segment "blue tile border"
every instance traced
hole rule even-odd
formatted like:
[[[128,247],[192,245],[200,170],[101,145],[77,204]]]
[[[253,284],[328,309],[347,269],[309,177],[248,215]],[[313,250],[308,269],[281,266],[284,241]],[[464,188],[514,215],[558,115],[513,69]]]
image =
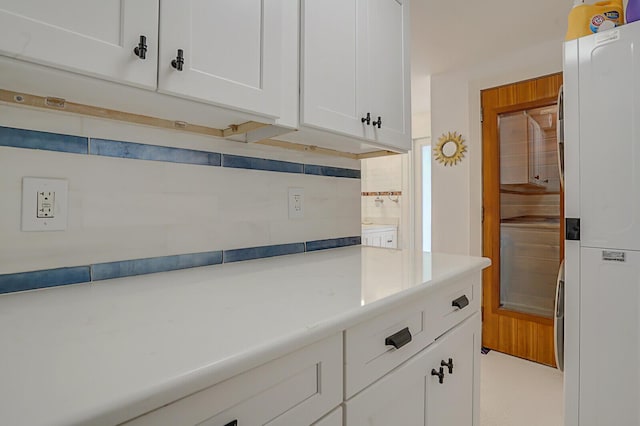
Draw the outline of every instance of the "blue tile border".
[[[222,251],[209,252],[140,259],[95,264],[91,266],[91,272],[92,280],[95,281],[161,272],[203,266],[207,266],[221,264],[223,258]]]
[[[90,265],[6,274],[0,275],[0,294],[10,293],[59,286],[96,281],[197,267],[214,265],[293,254],[357,245],[361,244],[361,236],[355,236],[304,242],[283,244],[188,254],[109,262]]]
[[[91,138],[6,127],[0,126],[0,146],[54,151],[119,158],[213,166],[285,173],[289,173],[357,179],[361,178],[360,170],[292,162],[203,151],[97,138]]]
[[[334,177],[361,179],[361,170],[340,168],[336,167],[313,165],[304,165],[304,173],[308,175],[314,175]]]
[[[271,257],[291,254],[302,253],[305,251],[305,243],[292,243],[290,244],[286,244],[266,246],[229,250],[225,250],[223,255],[224,263],[229,263],[248,260]]]
[[[216,166],[221,166],[221,154],[212,152],[194,150],[144,144],[92,138],[90,145],[90,154],[95,155],[122,158],[180,163],[199,165]]]
[[[53,151],[81,154],[88,154],[88,138],[68,135],[21,129],[0,126],[0,146]]]
[[[292,173],[303,173],[304,165],[300,163],[295,163],[282,161],[240,156],[227,154],[222,154],[222,167],[248,169],[279,172]]]
[[[79,266],[26,272],[0,275],[0,294],[16,292],[51,287],[90,282],[90,270],[89,266]]]
[[[361,236],[351,236],[353,237],[348,237],[329,239],[312,241],[306,242],[306,252],[335,248],[357,245],[361,244]]]

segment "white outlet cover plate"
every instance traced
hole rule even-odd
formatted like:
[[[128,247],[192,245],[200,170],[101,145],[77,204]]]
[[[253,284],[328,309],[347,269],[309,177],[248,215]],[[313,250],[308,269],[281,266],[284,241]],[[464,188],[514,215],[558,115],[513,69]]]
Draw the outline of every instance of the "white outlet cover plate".
[[[295,219],[304,217],[304,189],[297,187],[288,188],[288,215],[289,219]]]
[[[22,214],[21,227],[22,231],[57,231],[66,230],[67,226],[68,204],[68,181],[64,179],[48,178],[23,177],[22,186]],[[37,218],[37,196],[38,192],[55,192],[55,201],[53,214],[53,218]]]

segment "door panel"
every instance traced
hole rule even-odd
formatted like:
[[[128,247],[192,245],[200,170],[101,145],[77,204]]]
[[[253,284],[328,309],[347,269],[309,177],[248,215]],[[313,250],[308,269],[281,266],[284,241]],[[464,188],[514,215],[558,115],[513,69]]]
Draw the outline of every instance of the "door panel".
[[[432,359],[429,355],[430,350],[426,349],[398,369],[390,373],[348,401],[345,406],[345,414],[346,424],[352,426],[386,426],[400,423],[404,426],[425,426],[425,382],[428,378],[426,373],[432,363]]]
[[[367,0],[367,33],[365,49],[368,53],[368,87],[363,94],[364,104],[371,109],[373,120],[382,119],[382,124],[380,129],[374,126],[367,129],[370,133],[369,137],[376,140],[405,149],[411,149],[407,144],[409,137],[409,97],[407,80],[409,77],[406,56],[408,51],[405,45],[403,35],[406,31],[403,24],[409,20],[405,16],[408,9],[406,1],[388,0]]]
[[[359,137],[365,137],[365,126],[360,119],[366,115],[358,96],[364,89],[364,67],[356,65],[358,58],[362,59],[365,52],[358,48],[358,23],[363,22],[364,15],[360,0],[304,0],[302,12],[302,31],[303,35],[301,65],[303,87],[301,93],[303,106],[301,120],[303,124],[336,131]]]
[[[640,250],[640,197],[631,196],[640,193],[640,148],[640,130],[638,126],[638,113],[640,106],[640,57],[637,53],[638,45],[629,36],[629,32],[620,32],[620,39],[598,44],[595,37],[581,40],[579,69],[580,87],[579,107],[582,112],[580,122],[580,162],[582,170],[599,170],[601,164],[618,165],[607,169],[606,176],[596,173],[586,173],[582,175],[581,191],[580,195],[583,229],[581,240],[583,246],[594,247],[612,247],[631,250]],[[599,117],[595,121],[590,117]]]
[[[638,361],[640,357],[640,314],[638,308],[640,304],[640,252],[625,251],[625,261],[603,259],[605,254],[602,249],[581,248],[581,286],[580,361],[580,426],[618,425],[640,425],[640,376],[638,372]]]
[[[453,366],[452,373],[449,373],[448,365],[444,367],[445,377],[441,385],[435,376],[428,377],[426,383],[427,413],[427,426],[449,426],[474,425],[473,399],[474,385],[474,370],[480,367],[473,362],[476,358],[479,334],[476,328],[478,323],[477,315],[443,337],[443,342],[436,341],[436,346],[431,357],[433,361],[433,368],[437,368],[451,361]]]
[[[557,95],[562,82],[561,73],[482,91],[483,123],[483,255],[492,258],[492,265],[483,272],[483,346],[544,364],[554,365],[553,307],[556,277],[563,246],[561,216],[563,212],[562,197],[558,172],[555,136]]]
[[[0,54],[42,64],[142,87],[156,89],[158,34],[158,0],[110,0],[88,2],[79,0],[67,0],[52,2],[44,2],[36,0],[0,0]],[[139,44],[141,34],[145,36],[147,46],[146,59],[142,60],[134,54],[133,49]]]
[[[280,101],[282,54],[281,38],[282,10],[284,2],[273,0],[220,0],[213,2],[205,0],[191,0],[187,1],[167,0],[161,3],[161,25],[159,64],[159,91],[272,117],[280,117]],[[177,70],[170,64],[176,57],[178,49],[183,49],[184,63],[182,72]]]

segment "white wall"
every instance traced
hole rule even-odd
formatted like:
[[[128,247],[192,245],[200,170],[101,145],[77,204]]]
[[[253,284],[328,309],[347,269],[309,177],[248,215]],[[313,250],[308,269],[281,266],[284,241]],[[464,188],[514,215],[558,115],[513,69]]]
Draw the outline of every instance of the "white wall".
[[[113,158],[4,147],[0,147],[0,274],[66,266],[84,265],[101,262],[306,241],[360,235],[360,179],[351,179]],[[144,143],[354,169],[360,169],[359,161],[227,141],[191,134],[11,106],[0,105],[0,125],[35,130]],[[69,180],[69,207],[68,230],[63,232],[20,232],[21,181],[24,176],[65,178]],[[303,187],[305,191],[305,215],[304,219],[288,220],[287,187]]]
[[[481,222],[482,200],[482,157],[480,111],[480,90],[562,71],[562,39],[524,49],[514,54],[467,69],[432,75],[431,80],[431,121],[432,139],[434,146],[443,133],[456,131],[462,134],[466,142],[468,150],[463,161],[452,167],[446,167],[434,161],[432,165],[432,243],[433,251],[479,255],[482,253],[482,226]]]

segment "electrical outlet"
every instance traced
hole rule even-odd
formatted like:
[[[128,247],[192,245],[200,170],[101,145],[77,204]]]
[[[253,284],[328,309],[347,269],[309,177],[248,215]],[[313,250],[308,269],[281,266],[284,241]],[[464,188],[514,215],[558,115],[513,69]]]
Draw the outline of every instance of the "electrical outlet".
[[[37,201],[36,212],[37,218],[54,218],[55,202],[55,192],[49,191],[45,192],[41,191],[37,193]]]
[[[288,188],[288,203],[289,219],[304,218],[304,188]]]
[[[66,230],[67,224],[67,217],[68,181],[63,179],[56,179],[24,177],[22,188],[22,231],[55,231]]]

